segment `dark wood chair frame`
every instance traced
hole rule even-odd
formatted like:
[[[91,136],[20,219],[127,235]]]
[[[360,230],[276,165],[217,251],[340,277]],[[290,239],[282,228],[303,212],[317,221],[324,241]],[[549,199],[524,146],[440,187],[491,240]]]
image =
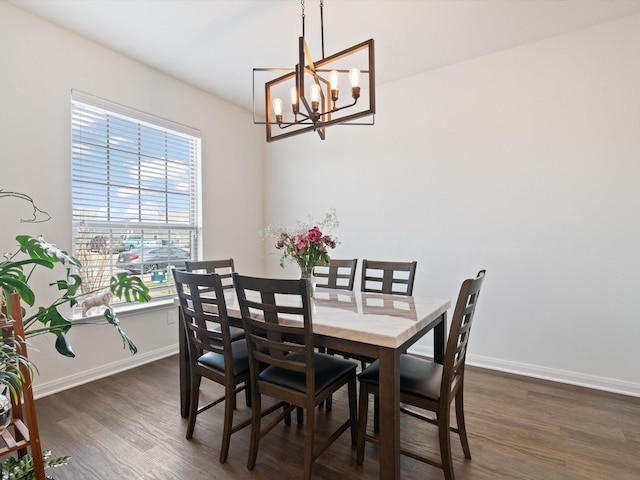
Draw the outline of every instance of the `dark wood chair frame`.
[[[443,469],[446,480],[454,480],[450,432],[458,433],[465,458],[471,459],[464,417],[463,394],[465,365],[468,341],[476,307],[486,270],[481,270],[475,279],[466,279],[461,287],[453,316],[446,347],[443,366],[433,362],[406,354],[400,356],[400,390],[401,412],[436,425],[439,431],[440,459],[436,460],[419,453],[402,448],[401,453],[415,459]],[[366,432],[368,403],[369,394],[379,395],[379,385],[377,379],[377,365],[375,361],[369,368],[360,374],[359,421],[357,449],[357,464],[363,464],[365,440],[378,444],[378,439]],[[439,382],[439,392],[432,398],[426,395],[427,389],[416,386],[423,381],[425,385],[430,380]],[[451,401],[455,401],[457,428],[451,425]],[[406,407],[411,406],[435,413],[435,418]],[[406,366],[410,360],[412,372],[403,377],[403,362]],[[419,378],[415,371],[425,372],[424,378]],[[402,380],[408,381],[411,376],[411,381],[406,384]]]
[[[203,271],[207,273],[216,273],[220,275],[222,285],[224,289],[233,289],[232,275],[235,271],[233,258],[228,259],[211,260],[189,261],[185,261],[185,268],[187,272]]]
[[[318,280],[317,285],[319,287],[341,290],[347,290],[352,291],[354,287],[357,265],[357,259],[330,259],[329,265],[318,263],[314,268],[314,276]],[[330,396],[323,405],[327,411],[331,411],[332,407],[332,397]],[[328,353],[333,355],[341,352],[329,351]],[[322,348],[318,350],[323,353],[326,351]]]
[[[235,271],[233,258],[228,259],[193,261],[185,261],[185,268],[187,272],[193,272],[214,273],[219,274],[223,289],[233,289],[233,283],[232,276]],[[241,328],[230,326],[231,341],[235,341],[244,338],[244,330]]]
[[[301,407],[306,413],[304,467],[303,479],[310,480],[313,462],[342,434],[350,428],[352,444],[355,445],[357,419],[355,363],[344,359],[316,352],[314,348],[311,306],[307,280],[287,280],[247,277],[234,274],[234,284],[236,288],[246,335],[250,359],[252,407],[252,425],[248,469],[254,469],[260,440],[282,420],[289,426],[291,422],[291,410]],[[315,407],[345,384],[348,384],[349,418],[323,441],[316,444],[314,437],[315,423]],[[266,395],[276,399],[283,410],[262,429],[261,422],[261,395]],[[301,298],[300,306],[283,305],[279,303],[282,296]],[[301,318],[302,324],[294,325],[282,321],[282,317]],[[247,297],[247,292],[259,292],[261,300],[253,300]],[[316,372],[317,365],[323,365],[322,370]]]
[[[415,276],[417,265],[417,261],[407,262],[381,261],[375,261],[364,259],[362,262],[361,287],[361,292],[368,292],[394,294],[410,296],[412,295]],[[396,272],[407,272],[407,278],[397,277]],[[373,283],[380,286],[370,286]],[[399,290],[398,286],[404,286]]]
[[[317,281],[317,286],[332,289],[353,290],[357,265],[357,259],[331,259],[327,265],[320,263],[316,264],[313,274]]]
[[[364,259],[362,262],[361,285],[361,291],[375,293],[392,294],[410,296],[412,295],[415,276],[417,265],[417,261],[407,262],[381,261],[375,261]],[[350,355],[350,357],[360,361],[363,371],[367,364],[376,359]],[[376,432],[378,428],[378,409],[376,406],[375,413],[375,419]],[[401,278],[396,276],[396,272],[407,272],[406,278]],[[398,290],[394,285],[404,285],[403,290]],[[371,282],[379,286],[374,287],[369,286]],[[343,354],[340,352],[332,351],[333,354]],[[330,402],[328,407],[331,408]]]
[[[220,462],[225,464],[228,454],[231,435],[250,424],[251,418],[233,426],[233,415],[236,393],[248,389],[250,380],[248,356],[244,339],[232,342],[223,287],[220,275],[213,273],[195,273],[174,269],[173,273],[181,310],[180,319],[188,341],[188,360],[191,366],[189,384],[190,389],[186,438],[192,438],[197,416],[221,402],[225,403],[224,423],[220,456]],[[225,387],[224,395],[203,406],[198,406],[200,385],[202,376]],[[202,358],[209,352],[222,356],[221,368],[214,368]],[[250,393],[246,391],[247,404],[250,404]],[[241,363],[245,363],[245,368],[240,367]]]

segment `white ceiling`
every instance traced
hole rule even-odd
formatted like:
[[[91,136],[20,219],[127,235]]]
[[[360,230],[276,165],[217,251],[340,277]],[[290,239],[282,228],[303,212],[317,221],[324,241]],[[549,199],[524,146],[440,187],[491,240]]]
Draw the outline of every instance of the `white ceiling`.
[[[297,38],[302,35],[301,1],[295,0],[6,0],[11,4],[48,20],[249,110],[252,102],[252,68],[257,67],[293,67],[297,57]],[[589,26],[640,12],[640,0],[324,0],[324,26],[325,52],[327,56],[372,37],[375,41],[376,79],[379,84]],[[321,56],[319,0],[305,0],[305,37],[315,59]]]

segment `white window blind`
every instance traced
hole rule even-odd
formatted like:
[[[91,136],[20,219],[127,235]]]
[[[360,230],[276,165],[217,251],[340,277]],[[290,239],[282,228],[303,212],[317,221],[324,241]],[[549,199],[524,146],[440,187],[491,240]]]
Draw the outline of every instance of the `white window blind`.
[[[96,277],[108,279],[114,272],[125,270],[142,275],[156,296],[172,293],[170,267],[183,265],[185,258],[198,258],[200,223],[199,193],[200,135],[196,130],[73,90],[71,105],[72,207],[75,254],[83,263],[88,288],[95,286]]]

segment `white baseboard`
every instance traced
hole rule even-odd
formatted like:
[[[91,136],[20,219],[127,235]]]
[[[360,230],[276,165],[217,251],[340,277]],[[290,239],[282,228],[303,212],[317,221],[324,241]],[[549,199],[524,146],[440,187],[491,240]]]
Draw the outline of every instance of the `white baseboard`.
[[[632,396],[640,397],[640,384],[635,383],[555,369],[470,354],[466,360],[469,365],[547,380],[606,391]],[[65,390],[170,356],[178,353],[178,345],[136,355],[129,358],[57,380],[34,385],[34,397],[39,398]],[[421,345],[414,345],[410,351],[415,354],[433,357],[433,348]]]
[[[640,384],[636,383],[589,375],[516,362],[469,354],[467,358],[467,364],[479,367],[563,383],[626,395],[640,397]],[[433,348],[421,345],[415,345],[409,350],[415,354],[433,357]]]
[[[123,360],[111,363],[89,370],[52,381],[38,384],[36,380],[34,387],[34,395],[35,399],[43,397],[87,383],[133,368],[173,355],[178,354],[178,346],[167,347],[153,351],[135,355]]]

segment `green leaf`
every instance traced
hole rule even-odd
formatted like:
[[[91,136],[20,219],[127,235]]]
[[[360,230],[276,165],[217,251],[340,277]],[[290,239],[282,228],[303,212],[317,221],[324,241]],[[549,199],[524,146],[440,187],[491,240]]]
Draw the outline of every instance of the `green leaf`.
[[[55,263],[66,263],[78,267],[82,267],[81,262],[74,257],[70,256],[67,252],[59,249],[54,245],[46,242],[42,236],[40,236],[36,239],[27,235],[23,235],[16,237],[16,239],[20,245],[20,251],[27,254],[33,259],[43,259]]]
[[[58,352],[66,357],[75,358],[75,354],[71,346],[66,337],[66,330],[58,333],[55,343],[55,347]]]
[[[0,480],[30,480],[35,479],[35,471],[33,463],[32,453],[28,453],[17,459],[12,456],[5,459],[0,465],[0,471],[1,473]],[[42,452],[43,463],[45,469],[51,467],[55,468],[68,463],[71,457],[67,456],[50,459],[51,455],[51,451],[47,450]],[[49,476],[46,476],[47,479],[53,479]]]
[[[8,261],[0,262],[0,284],[7,295],[13,292],[17,292],[21,297],[24,302],[31,306],[35,303],[35,295],[28,283],[28,279],[23,270],[23,267],[40,265],[49,268],[53,268],[53,264],[47,260],[39,259],[29,259],[17,261]]]
[[[77,295],[78,290],[82,284],[82,280],[80,276],[75,274],[71,274],[67,268],[67,276],[66,280],[58,280],[50,285],[57,285],[58,290],[62,291],[66,291],[64,297],[70,300]]]
[[[51,307],[49,308],[40,308],[37,317],[40,322],[46,325],[50,332],[56,335],[56,339],[55,346],[57,351],[61,354],[68,357],[74,358],[75,354],[66,337],[66,333],[69,331],[73,324],[70,322],[60,314],[56,307]]]
[[[132,354],[136,354],[138,350],[136,345],[134,343],[122,329],[120,325],[120,322],[115,313],[110,309],[104,310],[104,316],[108,323],[115,326],[123,341],[123,348],[128,348]]]
[[[122,272],[110,278],[110,290],[113,295],[124,300],[129,303],[136,302],[148,302],[151,298],[148,288],[138,276],[130,276],[127,272]]]
[[[35,302],[35,294],[26,282],[20,280],[7,277],[2,277],[0,280],[0,284],[2,284],[2,288],[5,295],[5,298],[9,298],[10,293],[17,292],[25,303],[30,306],[33,306]]]

